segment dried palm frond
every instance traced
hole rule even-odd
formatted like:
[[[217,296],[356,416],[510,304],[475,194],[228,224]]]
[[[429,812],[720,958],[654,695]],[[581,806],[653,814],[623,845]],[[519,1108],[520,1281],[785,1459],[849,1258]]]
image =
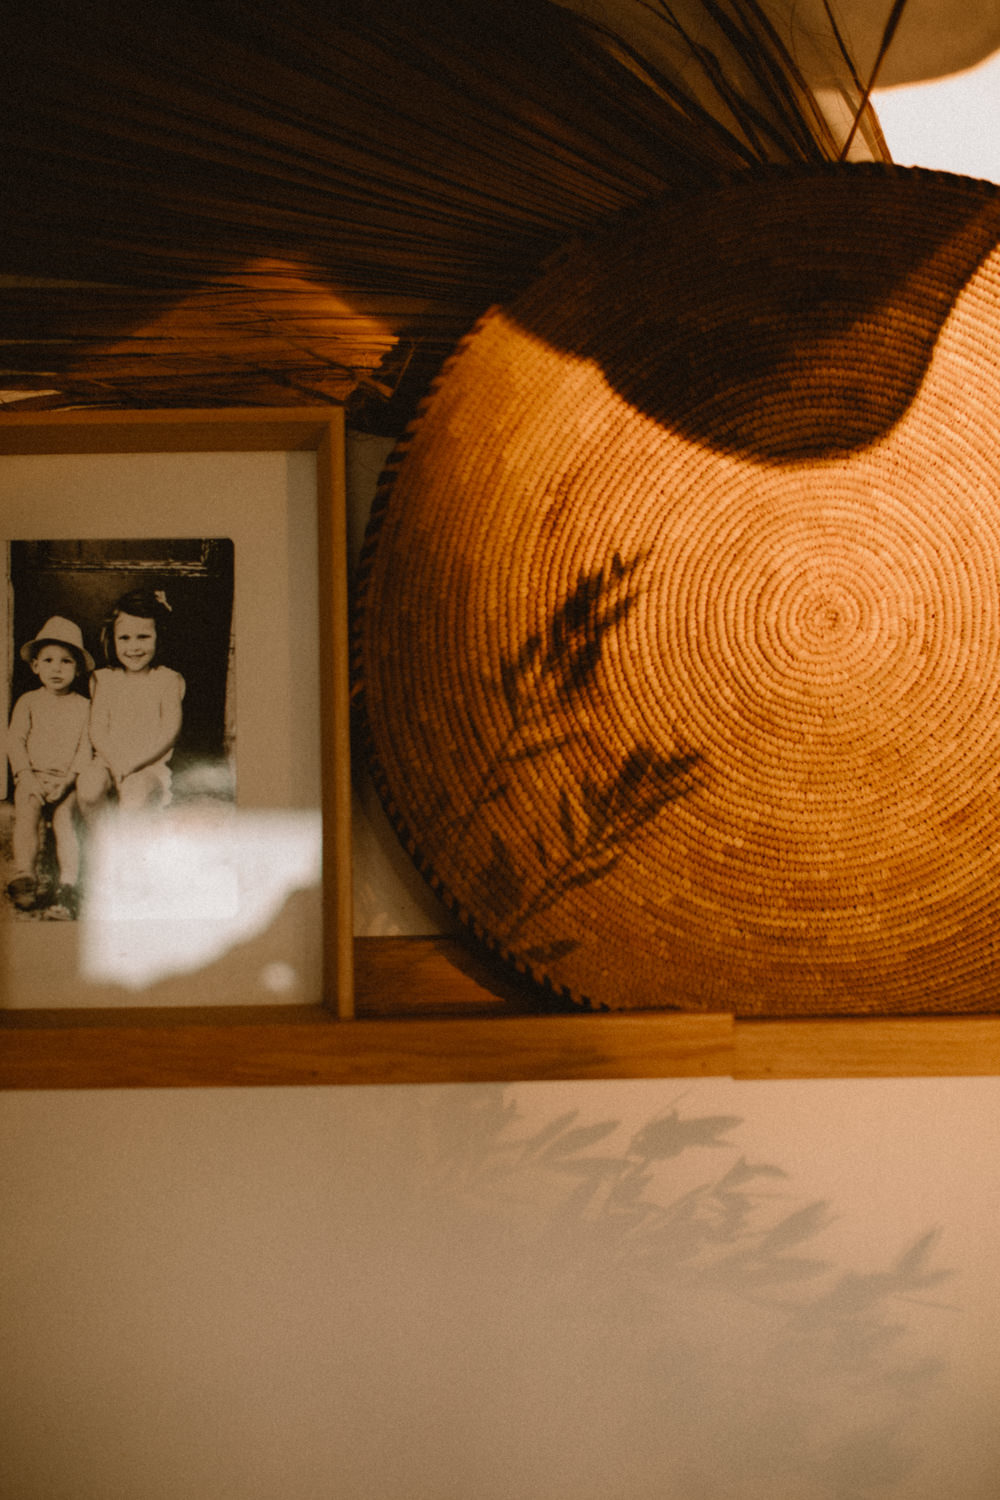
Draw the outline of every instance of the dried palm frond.
[[[832,160],[843,156],[846,138],[859,138],[858,156],[886,160],[888,153],[851,51],[828,0],[824,0],[824,25],[802,29],[797,23],[798,7],[772,0],[767,5],[755,0],[558,0],[584,17],[608,47],[662,96],[666,105],[698,120],[704,129],[724,132],[731,146],[742,150],[748,164],[764,161]]]
[[[843,145],[776,24],[755,0],[626,1],[656,24],[641,35],[549,0],[391,0],[175,0],[144,8],[119,0],[50,0],[43,10],[11,19],[3,39],[2,214],[5,230],[0,275],[0,386],[58,387],[63,401],[125,404],[383,398],[400,382],[400,411],[481,310],[517,290],[555,246],[654,194],[690,190],[764,160],[834,159]],[[885,154],[868,111],[861,122],[870,154]],[[860,82],[840,63],[844,96],[862,104]]]

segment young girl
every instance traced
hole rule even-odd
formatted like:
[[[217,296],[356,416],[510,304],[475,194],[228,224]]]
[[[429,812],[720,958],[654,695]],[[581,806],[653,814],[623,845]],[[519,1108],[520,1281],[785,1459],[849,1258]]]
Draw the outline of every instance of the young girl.
[[[120,808],[129,810],[168,805],[171,795],[170,759],[181,728],[185,679],[175,671],[159,662],[170,611],[163,591],[135,590],[119,598],[101,628],[101,643],[109,666],[94,672],[90,716],[90,738],[95,758],[77,779],[77,793],[80,809],[88,823],[115,791]]]

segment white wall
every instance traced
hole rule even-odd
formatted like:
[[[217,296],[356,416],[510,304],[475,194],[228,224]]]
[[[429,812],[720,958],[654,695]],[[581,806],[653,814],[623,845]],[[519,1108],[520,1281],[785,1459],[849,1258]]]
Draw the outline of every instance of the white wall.
[[[973,68],[949,77],[877,91],[873,100],[893,158],[902,165],[917,165],[1000,182],[1000,52],[996,52]]]
[[[371,1500],[700,1500],[891,1496],[896,1500],[993,1500],[1000,1488],[1000,1304],[994,1206],[1000,1196],[1000,1083],[993,1080],[739,1085],[723,1081],[338,1090],[168,1091],[6,1095],[0,1099],[0,1494],[7,1500]]]

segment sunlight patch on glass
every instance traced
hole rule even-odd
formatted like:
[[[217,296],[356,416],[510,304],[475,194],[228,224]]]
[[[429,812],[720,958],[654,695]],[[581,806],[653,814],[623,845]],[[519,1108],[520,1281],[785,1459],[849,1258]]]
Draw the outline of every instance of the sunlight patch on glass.
[[[94,832],[88,860],[87,897],[80,926],[83,975],[89,981],[139,989],[179,974],[195,972],[268,928],[293,893],[319,884],[321,871],[321,818],[318,811],[288,812],[186,809],[175,812],[108,816]],[[275,973],[268,987],[277,994],[288,988],[287,975]]]

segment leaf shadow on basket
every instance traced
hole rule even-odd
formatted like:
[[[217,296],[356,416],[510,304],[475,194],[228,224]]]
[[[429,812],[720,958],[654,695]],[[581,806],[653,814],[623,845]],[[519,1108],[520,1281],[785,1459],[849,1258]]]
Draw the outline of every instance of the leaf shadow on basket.
[[[643,555],[624,560],[616,551],[607,565],[581,573],[540,631],[529,636],[515,652],[501,660],[498,681],[489,683],[509,724],[498,749],[488,758],[465,814],[452,825],[458,838],[492,805],[505,801],[515,787],[515,804],[523,797],[523,773],[530,770],[535,813],[530,827],[518,824],[516,841],[495,825],[490,835],[490,859],[474,881],[478,900],[492,913],[495,933],[509,943],[568,894],[597,883],[614,870],[633,841],[672,802],[692,792],[700,754],[687,748],[662,746],[642,740],[608,751],[608,771],[571,775],[573,740],[581,734],[581,706],[589,693],[600,697],[598,674],[608,644],[639,601],[634,579]],[[566,936],[523,951],[530,963],[552,963],[576,949],[578,940]]]

